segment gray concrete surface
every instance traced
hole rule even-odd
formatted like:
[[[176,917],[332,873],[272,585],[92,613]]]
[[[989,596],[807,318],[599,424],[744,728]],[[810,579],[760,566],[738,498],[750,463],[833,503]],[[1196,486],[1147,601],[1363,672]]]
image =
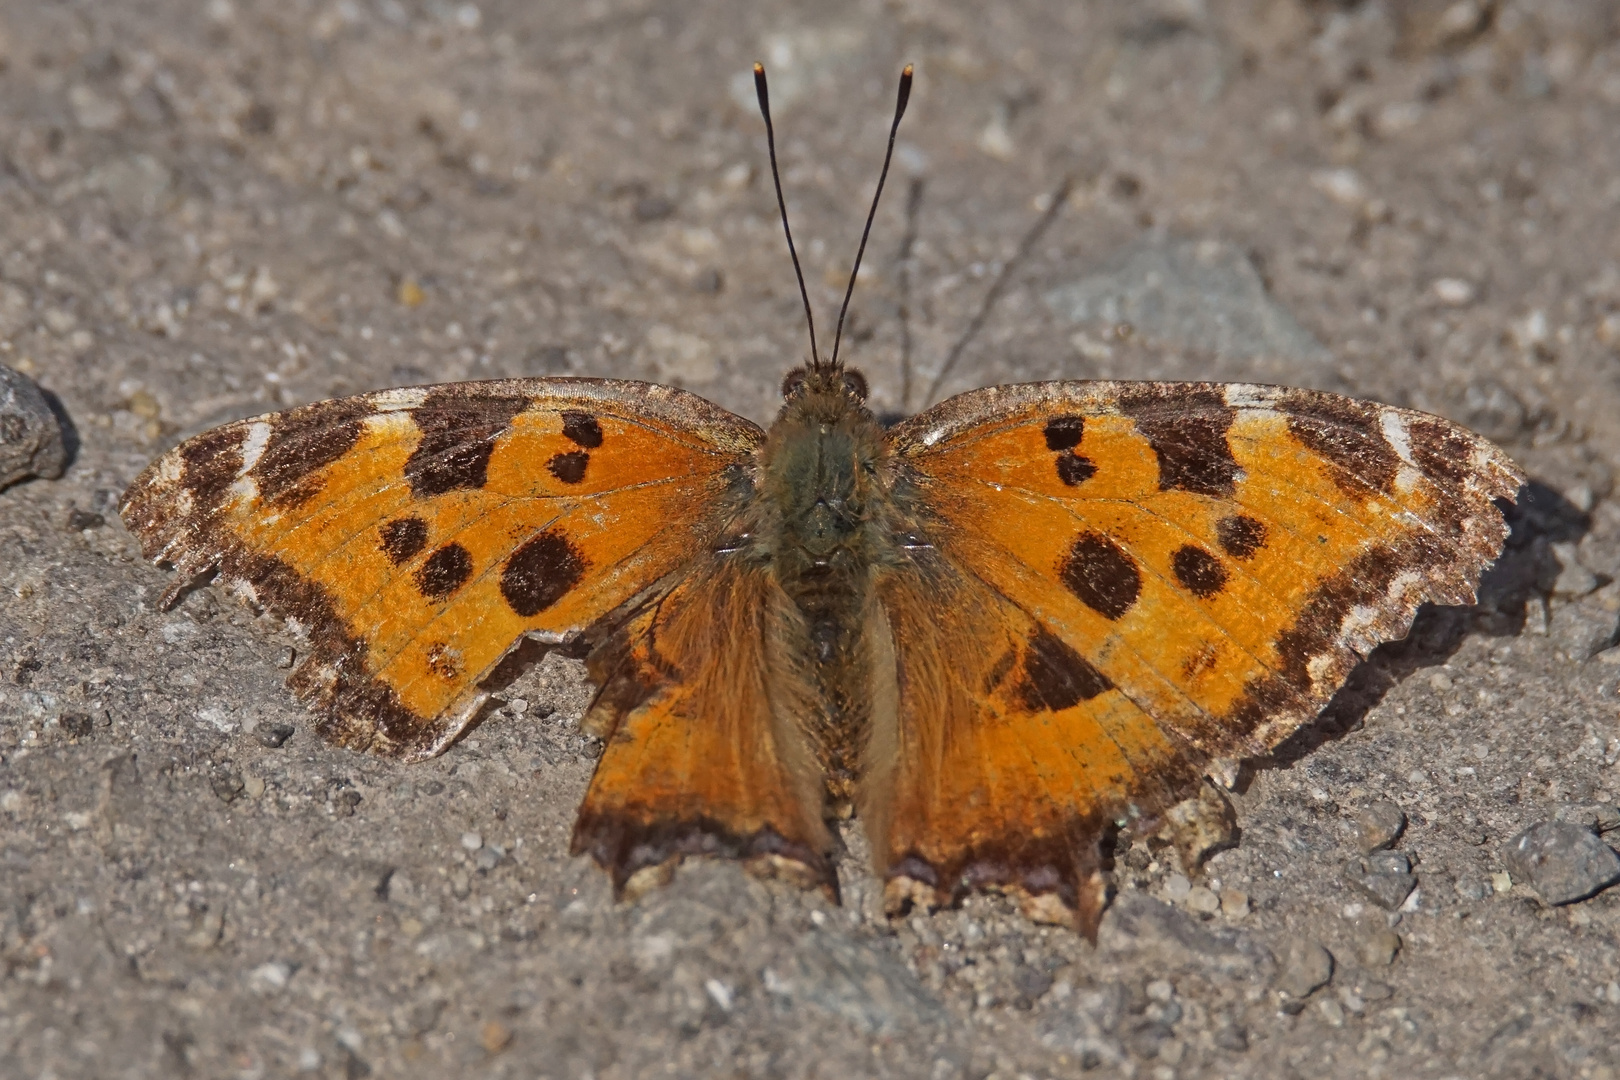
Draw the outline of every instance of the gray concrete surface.
[[[1604,0],[1317,3],[1296,0],[776,3],[145,0],[123,4],[12,1],[0,7],[0,359],[60,397],[81,442],[66,475],[0,491],[0,1075],[7,1077],[976,1077],[1615,1076],[1620,1063],[1620,894],[1549,908],[1505,870],[1502,844],[1539,820],[1607,821],[1620,790],[1616,622],[1620,506],[1611,495],[1620,427],[1620,19]],[[566,856],[567,831],[594,758],[572,727],[586,694],[578,664],[549,657],[503,692],[504,706],[443,758],[411,768],[322,747],[281,685],[296,639],[208,588],[160,614],[166,574],[143,563],[112,509],[118,493],[158,451],[218,421],[387,384],[566,371],[676,381],[759,420],[804,343],[745,74],[756,56],[773,65],[786,181],[814,296],[829,320],[876,170],[898,65],[918,64],[917,92],[854,312],[853,352],[882,408],[899,409],[903,344],[924,385],[1063,175],[1074,190],[947,381],[947,388],[1051,376],[1239,378],[1312,384],[1445,413],[1501,441],[1536,478],[1479,609],[1427,612],[1409,641],[1378,652],[1314,729],[1238,778],[1239,842],[1190,878],[1152,844],[1118,852],[1118,898],[1096,949],[990,898],[891,924],[877,914],[853,836],[842,909],[718,865],[688,865],[669,889],[620,907],[595,868]],[[1065,322],[1043,297],[1116,267],[1132,245],[1203,243],[1244,254],[1257,279],[1220,291],[1280,309],[1325,352],[1288,356],[1173,336],[1174,320],[1123,336],[1107,321]],[[1402,873],[1389,852],[1363,853],[1361,811],[1383,799],[1405,810],[1401,852],[1417,887],[1390,912],[1348,877]]]

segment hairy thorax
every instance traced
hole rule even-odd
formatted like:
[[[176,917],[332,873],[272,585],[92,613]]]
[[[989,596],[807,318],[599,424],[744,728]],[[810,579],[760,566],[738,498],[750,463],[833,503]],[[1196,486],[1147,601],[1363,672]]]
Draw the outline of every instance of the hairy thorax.
[[[761,538],[774,576],[802,616],[815,688],[824,706],[823,716],[807,718],[806,728],[825,769],[829,794],[837,810],[848,806],[856,779],[856,763],[866,736],[871,673],[864,628],[871,606],[872,569],[881,562],[891,504],[883,485],[883,432],[854,389],[839,373],[820,377],[812,373],[782,408],[760,453]]]

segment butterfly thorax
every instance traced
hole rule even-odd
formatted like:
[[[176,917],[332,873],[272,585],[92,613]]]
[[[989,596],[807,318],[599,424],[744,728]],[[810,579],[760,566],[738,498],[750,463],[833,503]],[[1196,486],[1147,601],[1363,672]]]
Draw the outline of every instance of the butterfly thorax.
[[[854,779],[854,760],[863,737],[869,680],[862,636],[863,619],[869,605],[871,569],[879,557],[886,496],[879,482],[884,445],[881,429],[864,403],[864,381],[852,372],[810,370],[800,380],[789,378],[787,398],[760,452],[760,502],[764,517],[762,532],[774,576],[802,614],[826,716],[809,725],[821,752],[835,802]]]

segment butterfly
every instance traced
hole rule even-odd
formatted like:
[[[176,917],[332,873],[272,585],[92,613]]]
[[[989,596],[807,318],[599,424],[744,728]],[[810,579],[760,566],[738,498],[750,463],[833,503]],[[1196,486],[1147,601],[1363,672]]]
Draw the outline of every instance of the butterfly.
[[[581,723],[604,747],[579,811],[571,848],[604,866],[621,895],[663,880],[685,855],[718,855],[835,895],[836,821],[853,813],[864,828],[889,911],[951,903],[972,889],[1012,893],[1032,919],[1071,925],[1094,939],[1107,896],[1104,845],[1115,827],[1186,799],[1215,763],[1262,755],[1317,714],[1369,650],[1406,633],[1421,603],[1468,604],[1508,531],[1498,501],[1513,498],[1524,478],[1500,449],[1442,418],[1326,393],[1247,384],[1063,381],[989,387],[961,394],[885,428],[868,408],[865,378],[815,347],[811,320],[811,361],[786,375],[780,412],[767,430],[679,388],[609,379],[535,378],[391,389],[238,421],[198,435],[160,457],[129,488],[121,514],[149,557],[178,570],[176,590],[208,573],[307,634],[310,649],[289,680],[330,742],[414,761],[440,753],[480,716],[488,677],[524,638],[581,653],[597,692]],[[763,68],[754,69],[776,174]],[[911,87],[905,70],[889,148]]]

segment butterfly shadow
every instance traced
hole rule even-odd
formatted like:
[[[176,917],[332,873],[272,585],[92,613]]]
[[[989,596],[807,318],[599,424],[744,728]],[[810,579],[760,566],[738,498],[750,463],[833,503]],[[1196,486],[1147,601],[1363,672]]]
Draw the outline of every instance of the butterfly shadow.
[[[1470,632],[1498,638],[1520,636],[1530,622],[1531,605],[1543,602],[1562,568],[1550,545],[1577,542],[1590,529],[1590,517],[1548,484],[1531,478],[1521,490],[1516,503],[1498,502],[1510,529],[1502,554],[1482,576],[1475,606],[1423,605],[1405,638],[1383,644],[1366,656],[1314,721],[1302,727],[1265,756],[1242,764],[1235,790],[1245,791],[1259,770],[1289,768],[1322,745],[1339,740],[1364,726],[1366,716],[1393,688],[1421,669],[1445,664]]]

